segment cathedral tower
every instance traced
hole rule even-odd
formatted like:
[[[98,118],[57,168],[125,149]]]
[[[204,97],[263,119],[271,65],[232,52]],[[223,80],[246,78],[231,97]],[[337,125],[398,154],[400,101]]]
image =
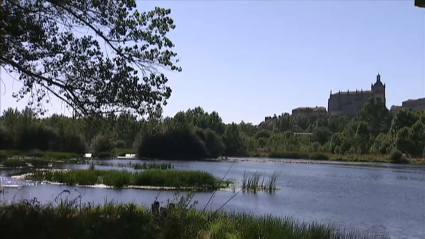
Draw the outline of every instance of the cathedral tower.
[[[371,89],[375,96],[381,98],[385,105],[386,103],[386,99],[385,94],[386,86],[381,81],[381,77],[379,73],[378,74],[376,80],[376,81],[372,86],[371,84]]]

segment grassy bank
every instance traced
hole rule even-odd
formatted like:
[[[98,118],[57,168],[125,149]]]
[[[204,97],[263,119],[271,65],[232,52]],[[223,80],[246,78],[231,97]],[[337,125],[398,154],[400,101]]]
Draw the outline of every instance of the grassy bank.
[[[347,162],[365,162],[386,163],[400,163],[398,162],[393,162],[389,156],[360,155],[340,155],[321,153],[311,153],[289,152],[273,151],[261,156],[272,158],[279,159],[300,159],[321,160],[325,160]],[[425,164],[425,159],[408,159],[405,163],[416,164]]]
[[[61,162],[39,159],[27,159],[23,160],[19,159],[9,159],[7,160],[1,160],[0,163],[0,167],[9,168],[19,168],[38,167],[47,167],[50,165],[57,164]]]
[[[1,150],[0,153],[0,160],[9,158],[14,159],[20,159],[33,158],[49,160],[66,160],[82,158],[80,157],[83,156],[75,153],[59,152],[44,151],[36,150],[25,151],[9,150]]]
[[[188,188],[193,188],[209,190],[216,189],[221,186],[216,178],[211,173],[197,171],[151,170],[135,173],[125,171],[107,170],[73,170],[71,171],[39,171],[27,176],[26,179],[38,181],[43,181],[56,182],[71,185],[90,185],[103,184],[105,185],[119,188],[127,186],[148,186],[165,187]]]
[[[322,160],[329,160],[330,158],[327,154],[319,153],[308,153],[290,152],[273,151],[266,155],[270,158],[274,158],[291,159],[303,159]]]
[[[18,239],[30,237],[34,239],[49,238],[115,238],[190,239],[229,238],[238,239],[255,239],[262,238],[277,239],[284,238],[288,239],[297,238],[309,239],[318,238],[368,238],[368,234],[357,232],[347,232],[341,233],[326,225],[300,223],[289,218],[257,217],[245,214],[229,214],[221,212],[206,212],[198,211],[192,208],[187,208],[187,201],[181,199],[180,203],[164,205],[164,208],[152,207],[152,211],[137,204],[107,204],[100,206],[77,205],[71,202],[63,202],[56,206],[50,204],[46,205],[30,202],[24,202],[0,207],[0,231],[3,239]]]

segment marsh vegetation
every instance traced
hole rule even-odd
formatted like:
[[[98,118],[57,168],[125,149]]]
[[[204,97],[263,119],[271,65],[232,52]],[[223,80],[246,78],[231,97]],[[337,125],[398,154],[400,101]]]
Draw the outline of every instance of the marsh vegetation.
[[[278,173],[276,172],[275,172],[271,175],[267,177],[258,172],[251,173],[247,173],[245,170],[243,177],[242,184],[242,190],[246,192],[252,192],[256,193],[258,191],[266,191],[270,193],[274,192],[278,189],[277,186]]]
[[[22,201],[8,206],[0,205],[0,226],[4,239],[13,238],[13,239],[26,238],[31,234],[31,238],[88,238],[94,239],[99,238],[159,238],[163,239],[196,238],[233,238],[238,239],[279,238],[342,238],[346,239],[355,238],[370,238],[370,234],[353,231],[341,231],[326,225],[315,223],[309,224],[296,221],[290,218],[279,218],[268,216],[258,217],[246,214],[235,214],[218,211],[202,211],[195,209],[196,201],[191,204],[192,198],[188,196],[167,203],[160,208],[158,202],[153,203],[151,209],[135,204],[116,204],[112,202],[107,202],[103,205],[79,204],[77,200],[65,201],[60,201],[56,203],[41,204],[35,200],[31,201]]]
[[[62,183],[68,185],[92,185],[101,184],[118,188],[129,186],[147,186],[164,187],[189,188],[207,190],[213,190],[224,186],[224,184],[219,182],[212,174],[206,172],[196,171],[154,170],[148,170],[141,172],[137,172],[133,173],[125,171],[111,170],[82,170],[60,171],[53,171],[38,171],[26,176],[26,180],[43,181]]]

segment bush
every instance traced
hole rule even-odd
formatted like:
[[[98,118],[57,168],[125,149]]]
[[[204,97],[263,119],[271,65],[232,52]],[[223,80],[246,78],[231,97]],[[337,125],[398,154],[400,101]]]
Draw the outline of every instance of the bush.
[[[314,153],[309,155],[309,159],[318,160],[329,160],[329,158],[326,154],[320,153]]]
[[[292,152],[272,151],[274,152],[270,152],[268,156],[270,158],[274,158],[291,159],[309,159],[309,154],[305,153]]]
[[[14,146],[14,141],[12,135],[8,129],[2,125],[0,125],[0,150],[12,149]]]
[[[399,149],[394,148],[391,152],[389,156],[389,158],[390,162],[395,163],[408,163],[408,161],[404,156],[401,151],[397,150]]]
[[[208,158],[209,153],[204,141],[201,140],[198,135],[200,132],[197,134],[189,129],[183,128],[181,129],[170,129],[164,132],[155,134],[147,134],[142,138],[142,142],[137,151],[139,157],[144,158],[171,159],[182,160],[199,159]]]
[[[113,146],[112,139],[109,137],[105,135],[98,135],[92,140],[91,145],[92,149],[94,154],[102,154],[106,152],[110,152],[112,151],[114,147]]]
[[[95,158],[102,159],[110,159],[116,157],[116,155],[112,152],[97,152],[93,154],[94,159]]]
[[[114,147],[117,148],[126,148],[126,144],[124,140],[118,140],[114,142]]]
[[[0,162],[2,160],[6,160],[8,157],[7,152],[4,150],[0,150]]]

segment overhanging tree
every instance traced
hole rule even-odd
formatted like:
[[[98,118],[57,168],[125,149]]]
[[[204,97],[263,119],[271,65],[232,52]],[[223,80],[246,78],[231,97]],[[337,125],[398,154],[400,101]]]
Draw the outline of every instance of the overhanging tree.
[[[169,79],[159,70],[182,71],[177,64],[177,54],[171,49],[175,46],[166,34],[176,26],[169,16],[171,10],[157,7],[153,10],[146,12],[137,12],[135,0],[116,0],[112,1],[98,0],[0,0],[0,66],[9,73],[18,73],[23,86],[14,96],[19,99],[29,96],[29,105],[43,113],[43,103],[48,102],[52,95],[62,100],[79,115],[88,116],[131,110],[142,115],[147,113],[152,114],[159,112],[170,96],[171,90],[166,84]]]

